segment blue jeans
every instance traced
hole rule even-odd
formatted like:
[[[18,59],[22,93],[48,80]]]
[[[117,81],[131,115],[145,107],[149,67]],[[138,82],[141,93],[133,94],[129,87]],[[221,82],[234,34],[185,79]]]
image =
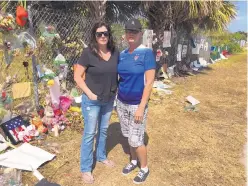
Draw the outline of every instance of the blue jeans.
[[[84,118],[84,131],[81,146],[81,160],[80,164],[81,172],[91,172],[93,163],[93,147],[94,139],[96,132],[97,126],[98,124],[98,134],[96,140],[96,157],[97,161],[102,161],[106,160],[106,145],[107,131],[111,114],[113,109],[114,97],[108,102],[103,102],[96,100],[91,100],[84,94],[83,93],[81,107],[82,107],[82,111]]]

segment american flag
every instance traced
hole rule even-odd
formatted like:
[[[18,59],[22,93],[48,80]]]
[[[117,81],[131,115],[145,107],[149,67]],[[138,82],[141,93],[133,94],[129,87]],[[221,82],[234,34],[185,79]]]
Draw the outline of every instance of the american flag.
[[[16,142],[21,141],[19,140],[24,140],[22,141],[26,142],[30,141],[29,136],[24,136],[20,137],[20,132],[21,132],[25,131],[26,127],[24,124],[24,123],[21,117],[20,116],[15,118],[14,118],[7,122],[6,125],[5,125],[8,130],[9,134],[13,137]]]
[[[22,120],[18,117],[19,118],[14,118],[11,120],[9,122],[7,126],[8,130],[12,130],[18,127],[20,127],[24,124],[22,124]]]

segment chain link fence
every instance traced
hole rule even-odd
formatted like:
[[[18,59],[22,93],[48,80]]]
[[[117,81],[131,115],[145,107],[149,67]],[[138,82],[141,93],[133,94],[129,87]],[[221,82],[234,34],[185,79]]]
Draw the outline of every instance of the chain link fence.
[[[94,24],[94,19],[89,17],[84,17],[83,12],[69,12],[61,10],[55,10],[40,6],[36,4],[31,7],[30,12],[34,31],[36,38],[40,38],[41,36],[46,37],[47,29],[52,29],[53,34],[47,36],[51,40],[38,46],[37,58],[38,64],[53,64],[53,61],[59,53],[63,55],[67,61],[70,70],[67,77],[67,81],[71,84],[73,80],[70,67],[78,60],[83,49],[84,43],[88,43],[90,36],[90,32]]]
[[[90,33],[95,21],[92,17],[85,16],[83,10],[71,12],[73,11],[55,10],[37,4],[33,4],[29,10],[31,24],[34,34],[37,39],[38,43],[37,42],[38,48],[36,52],[36,60],[35,65],[39,75],[40,74],[44,73],[44,69],[48,69],[53,71],[56,75],[60,77],[61,83],[62,92],[67,92],[72,89],[75,85],[73,75],[73,66],[78,60],[87,42],[88,45],[90,37]],[[39,97],[44,98],[45,96],[40,96],[42,94],[47,94],[46,83],[39,78]],[[62,79],[60,76],[62,73]],[[62,61],[65,59],[67,61]]]
[[[29,20],[23,28],[18,27],[13,31],[8,33],[8,34],[1,32],[1,52],[0,75],[0,90],[5,90],[12,98],[12,85],[15,83],[31,82],[31,96],[24,98],[14,100],[14,105],[29,100],[35,101],[35,107],[41,104],[49,90],[46,85],[47,82],[40,76],[45,72],[43,67],[52,71],[57,76],[63,72],[64,74],[62,81],[64,91],[70,90],[71,88],[75,86],[73,78],[73,66],[79,58],[85,45],[89,43],[90,36],[90,32],[95,22],[94,18],[87,15],[83,8],[71,11],[67,11],[46,6],[42,3],[32,2],[28,2],[28,8]],[[1,14],[10,14],[15,17],[17,2],[6,1],[0,3]],[[28,52],[18,40],[20,35],[26,32],[29,39],[33,41],[36,46],[35,50],[28,48]],[[16,45],[18,42],[18,50],[20,50],[20,54],[12,56],[13,51],[6,48],[6,41],[11,45]],[[61,67],[61,55],[65,58],[63,64],[66,69]],[[61,54],[57,62],[55,60],[59,55]],[[87,2],[81,2],[82,4]]]
[[[28,82],[27,86],[28,90],[26,91],[33,95],[34,93],[32,87],[32,76],[33,72],[31,68],[23,64],[29,64],[32,58],[25,56],[25,49],[20,46],[20,42],[18,41],[18,37],[21,32],[26,31],[27,27],[23,28],[16,27],[13,31],[5,32],[2,28],[3,22],[3,18],[12,15],[13,17],[13,21],[15,21],[15,15],[17,2],[5,1],[1,1],[0,4],[1,26],[0,39],[0,94],[1,92],[0,99],[0,107],[7,107],[9,110],[13,110],[15,107],[16,114],[20,114],[19,112],[25,115],[25,113],[28,111],[24,110],[17,109],[19,104],[28,103],[33,105],[33,97],[29,97],[13,98],[13,89],[15,93],[18,88],[23,88],[25,87],[14,86],[20,83],[24,83]],[[34,107],[31,107],[30,110],[34,109]]]

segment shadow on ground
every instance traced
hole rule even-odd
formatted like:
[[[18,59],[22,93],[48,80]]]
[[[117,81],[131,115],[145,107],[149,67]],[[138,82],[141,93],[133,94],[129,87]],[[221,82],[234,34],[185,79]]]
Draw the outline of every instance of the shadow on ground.
[[[115,122],[111,124],[110,125],[108,129],[108,135],[106,145],[106,152],[108,157],[109,152],[110,152],[114,149],[116,145],[121,144],[123,150],[126,154],[130,155],[130,151],[128,141],[128,139],[123,136],[121,132],[120,124],[119,122]],[[146,146],[148,145],[149,137],[146,132],[144,137],[145,142],[144,142]],[[94,171],[96,164],[96,151],[94,151],[94,160],[92,168]]]
[[[110,125],[108,129],[108,133],[107,144],[107,155],[116,145],[121,144],[122,147],[124,152],[127,154],[130,154],[128,142],[127,138],[123,137],[122,133],[121,132],[120,123],[116,122],[111,124]],[[145,134],[145,145],[148,145],[149,137],[146,132]]]
[[[213,70],[213,68],[209,66],[207,66],[202,69],[208,71]]]

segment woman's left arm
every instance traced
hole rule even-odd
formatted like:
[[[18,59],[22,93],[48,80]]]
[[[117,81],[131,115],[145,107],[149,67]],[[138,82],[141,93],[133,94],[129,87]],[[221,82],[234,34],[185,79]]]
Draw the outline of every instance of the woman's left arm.
[[[135,119],[136,123],[139,123],[143,121],[143,119],[145,108],[147,104],[150,97],[150,95],[152,91],[154,81],[155,77],[155,69],[150,69],[145,72],[145,86],[143,92],[142,98],[137,110],[135,114]]]

